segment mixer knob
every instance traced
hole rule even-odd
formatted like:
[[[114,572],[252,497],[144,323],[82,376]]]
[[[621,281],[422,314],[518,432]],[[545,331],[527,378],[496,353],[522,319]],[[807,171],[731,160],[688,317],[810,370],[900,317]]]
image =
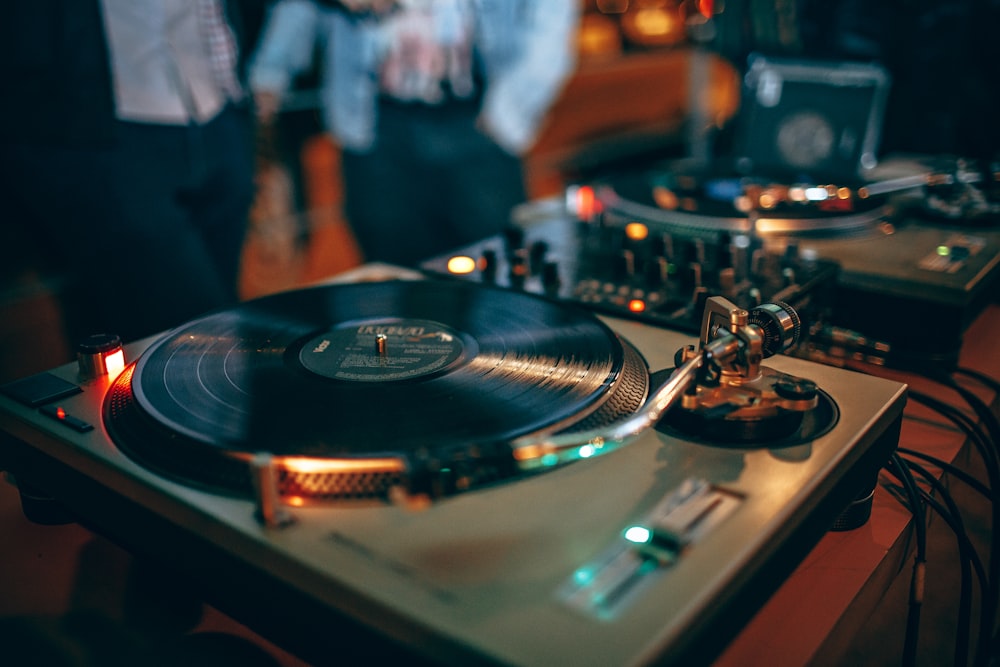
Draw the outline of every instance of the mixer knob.
[[[634,276],[636,271],[636,262],[635,253],[631,250],[627,249],[623,249],[618,256],[618,262],[616,268],[616,275],[622,278],[630,278]]]
[[[646,241],[646,247],[648,254],[652,257],[660,257],[666,255],[665,237],[662,235],[653,235]]]
[[[658,237],[662,247],[661,251],[658,253],[664,257],[670,262],[674,261],[675,255],[675,248],[673,236],[669,234],[663,234]]]
[[[733,266],[733,248],[732,243],[728,235],[723,235],[720,239],[715,251],[716,267],[720,271],[726,268]]]
[[[784,286],[788,287],[797,283],[797,278],[796,273],[794,269],[790,267],[785,267],[781,273],[782,277]]]
[[[669,277],[670,264],[666,258],[658,255],[651,258],[647,264],[645,274],[647,282],[653,287],[657,288],[665,286],[668,283]]]
[[[540,274],[549,248],[549,244],[541,240],[536,240],[530,245],[529,252],[529,266],[532,274]]]
[[[548,261],[542,265],[541,275],[541,279],[544,290],[549,293],[558,291],[561,283],[559,276],[558,265],[556,262]]]
[[[749,278],[750,264],[749,254],[750,255],[751,240],[749,236],[740,234],[734,237],[729,245],[729,250],[731,259],[731,263],[735,271],[737,280],[741,280]]]
[[[528,275],[528,267],[524,254],[518,253],[510,256],[509,260],[510,265],[508,278],[512,287],[518,288],[522,288]]]
[[[705,240],[698,238],[693,240],[694,260],[700,264],[704,265],[706,262],[706,251]]]
[[[799,258],[799,251],[798,244],[793,241],[789,241],[785,247],[782,265],[786,266],[797,265]]]
[[[686,288],[691,288],[695,289],[703,287],[703,266],[699,263],[695,262],[689,264],[682,272],[682,285]]]
[[[731,299],[735,298],[736,292],[736,278],[735,271],[731,266],[720,270],[718,274],[717,280],[721,293]]]
[[[513,254],[522,247],[524,240],[524,231],[519,227],[513,226],[509,226],[504,229],[503,234],[504,241],[507,253],[509,254]]]
[[[705,310],[705,306],[709,296],[707,288],[700,285],[693,290],[691,298],[691,302],[694,312],[701,313]]]
[[[497,268],[497,255],[495,250],[487,249],[481,253],[481,264],[480,269],[483,280],[489,282],[495,281]]]

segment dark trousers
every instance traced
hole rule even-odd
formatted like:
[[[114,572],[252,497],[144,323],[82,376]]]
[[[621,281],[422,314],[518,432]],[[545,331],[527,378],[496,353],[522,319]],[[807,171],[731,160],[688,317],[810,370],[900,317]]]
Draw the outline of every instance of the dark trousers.
[[[74,149],[36,145],[8,146],[0,149],[0,162],[7,222],[27,230],[47,264],[71,278],[63,297],[71,342],[91,333],[115,333],[127,341],[159,332],[236,301],[239,269],[249,207],[254,195],[250,118],[244,111],[230,108],[205,125],[185,127],[117,122],[114,146],[100,149]]]
[[[526,199],[521,161],[501,149],[475,126],[477,106],[472,104],[447,105],[441,108],[385,102],[380,105],[376,145],[370,153],[357,154],[346,151],[342,158],[346,213],[366,260],[414,266],[421,260],[447,252],[501,232],[509,224],[511,209]]]

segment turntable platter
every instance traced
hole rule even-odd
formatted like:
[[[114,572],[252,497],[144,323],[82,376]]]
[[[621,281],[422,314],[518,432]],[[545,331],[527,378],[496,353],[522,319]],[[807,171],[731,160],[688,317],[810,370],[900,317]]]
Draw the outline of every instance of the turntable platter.
[[[523,294],[453,282],[394,281],[318,287],[266,297],[195,320],[159,338],[115,383],[105,405],[105,420],[116,444],[143,464],[186,482],[238,493],[250,491],[247,461],[259,451],[278,457],[342,462],[352,471],[331,482],[327,469],[317,491],[309,491],[296,482],[295,494],[323,497],[382,495],[414,456],[445,456],[463,459],[489,459],[510,440],[529,433],[587,427],[635,411],[646,396],[649,375],[642,358],[590,312]],[[476,476],[488,479],[505,476],[502,461],[483,464]]]
[[[680,233],[756,234],[760,236],[835,235],[870,230],[890,214],[886,197],[869,195],[863,186],[820,184],[805,182],[783,183],[767,177],[741,174],[722,165],[714,165],[710,168],[689,165],[684,160],[664,162],[616,172],[598,180],[594,187],[597,197],[609,215],[661,226],[661,231]]]

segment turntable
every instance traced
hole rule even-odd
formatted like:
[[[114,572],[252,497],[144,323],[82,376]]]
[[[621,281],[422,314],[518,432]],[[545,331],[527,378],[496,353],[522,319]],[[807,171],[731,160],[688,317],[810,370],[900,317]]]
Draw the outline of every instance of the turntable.
[[[710,298],[698,337],[499,287],[417,278],[366,281],[364,271],[347,280],[251,301],[124,347],[125,369],[105,374],[105,360],[120,352],[113,338],[89,341],[79,362],[5,386],[0,397],[0,463],[19,480],[52,495],[83,521],[139,554],[163,560],[195,579],[215,605],[306,660],[359,662],[406,654],[409,660],[454,664],[627,664],[703,662],[716,654],[823,534],[863,495],[897,442],[905,385],[778,354],[802,326],[794,310],[777,302],[747,310],[723,298]]]
[[[719,294],[748,309],[767,300],[782,300],[802,311],[811,324],[805,346],[830,363],[844,357],[916,371],[954,368],[965,329],[990,300],[1000,269],[1000,194],[996,187],[998,167],[947,157],[891,156],[857,178],[837,183],[802,179],[785,181],[759,174],[742,174],[733,162],[654,159],[614,169],[568,188],[563,197],[532,202],[517,211],[510,232],[426,261],[421,268],[436,275],[502,286],[577,302],[614,315],[695,333],[707,297]],[[905,326],[915,313],[928,313],[936,326]]]

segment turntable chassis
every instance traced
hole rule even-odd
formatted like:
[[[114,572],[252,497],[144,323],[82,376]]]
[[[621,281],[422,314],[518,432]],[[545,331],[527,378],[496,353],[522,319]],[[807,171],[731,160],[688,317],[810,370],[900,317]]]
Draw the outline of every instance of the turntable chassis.
[[[83,392],[62,401],[69,413],[86,417],[95,429],[79,434],[24,406],[0,396],[3,467],[57,497],[86,524],[138,554],[152,556],[190,576],[207,591],[209,601],[287,649],[317,663],[370,659],[397,651],[443,663],[619,665],[658,662],[705,662],[717,653],[825,532],[836,516],[878,470],[896,444],[905,396],[905,385],[787,357],[769,360],[776,369],[815,380],[840,406],[840,421],[831,432],[808,444],[783,450],[707,447],[651,432],[621,451],[513,483],[454,497],[417,513],[399,507],[340,505],[294,510],[297,522],[286,529],[267,529],[255,520],[251,502],[207,493],[166,480],[133,463],[113,445],[98,417],[106,381],[82,383]],[[734,514],[690,545],[676,562],[642,579],[635,594],[606,618],[569,606],[560,593],[576,571],[619,540],[624,529],[689,478],[701,478],[740,499]],[[673,351],[692,341],[688,336],[633,322],[606,318],[609,324],[643,353],[652,370],[672,366]],[[79,382],[75,364],[51,372],[71,382]],[[135,360],[151,341],[127,347],[128,357]]]

